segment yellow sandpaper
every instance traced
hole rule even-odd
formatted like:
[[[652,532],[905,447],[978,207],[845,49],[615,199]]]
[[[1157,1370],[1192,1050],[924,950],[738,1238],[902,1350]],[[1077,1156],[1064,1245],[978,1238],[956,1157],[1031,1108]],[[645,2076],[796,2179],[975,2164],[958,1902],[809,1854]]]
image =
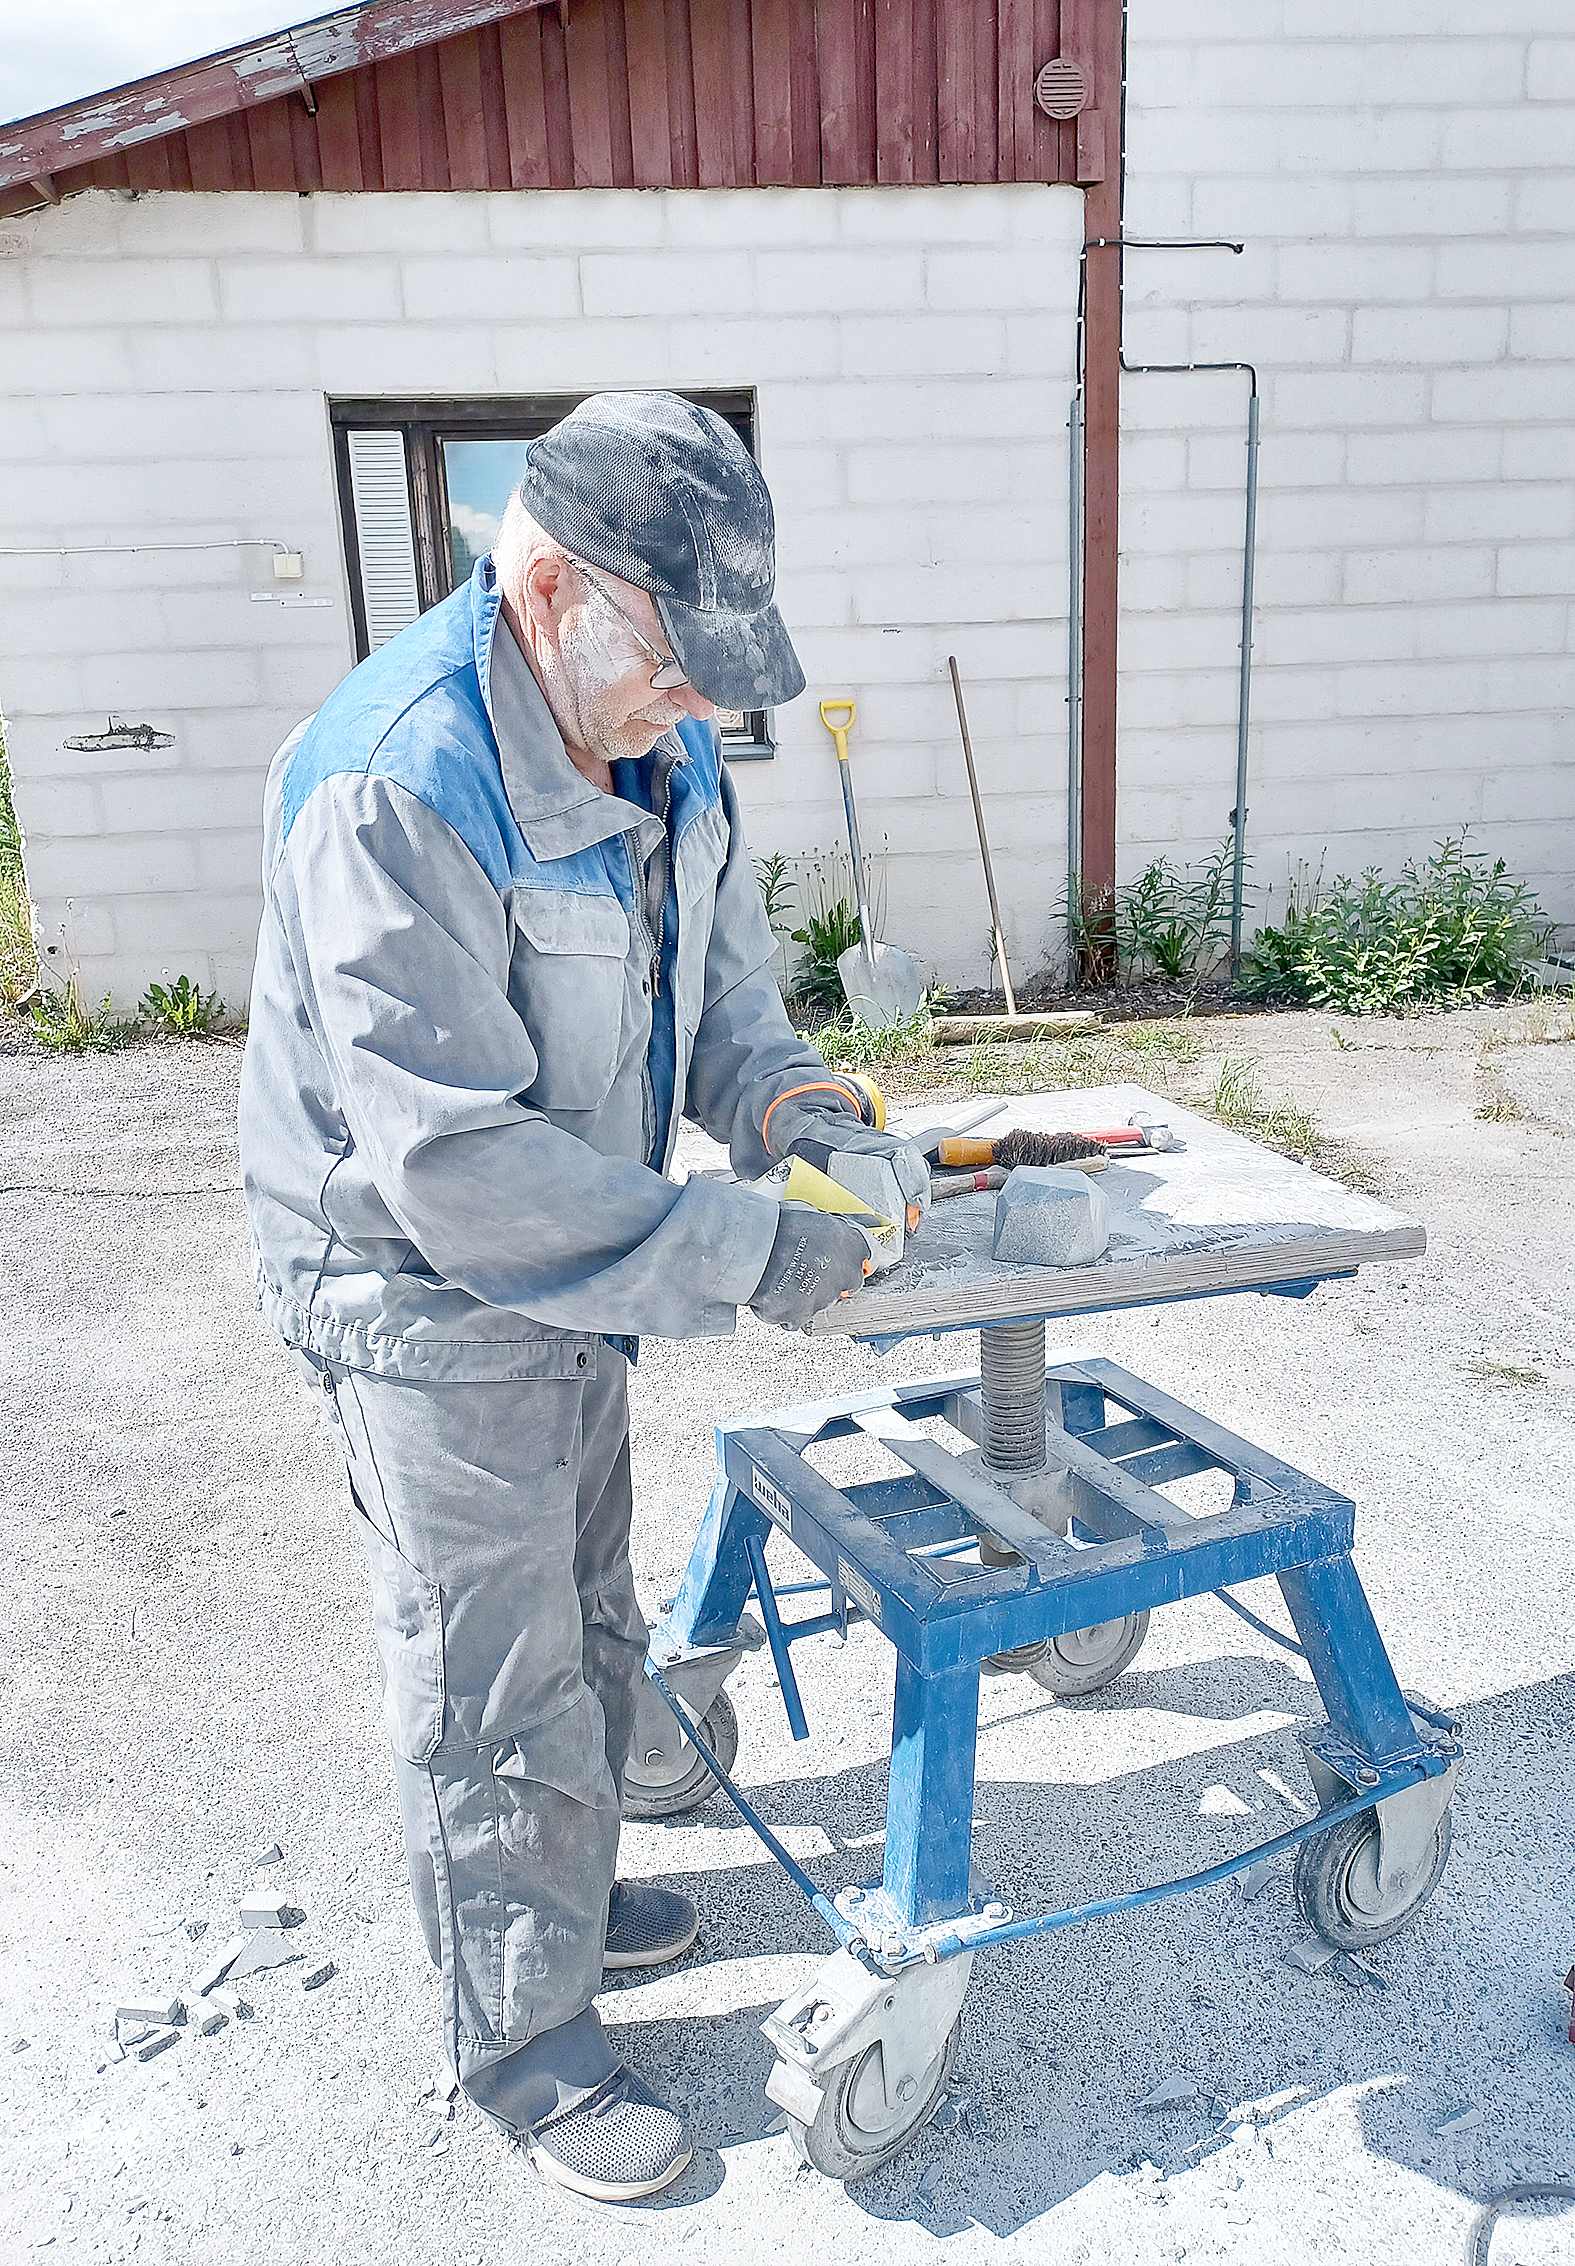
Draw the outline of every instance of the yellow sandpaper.
[[[804,1203],[824,1212],[852,1216],[870,1223],[882,1232],[890,1232],[897,1223],[874,1211],[853,1193],[797,1156],[790,1161],[785,1178],[779,1181],[784,1199]]]

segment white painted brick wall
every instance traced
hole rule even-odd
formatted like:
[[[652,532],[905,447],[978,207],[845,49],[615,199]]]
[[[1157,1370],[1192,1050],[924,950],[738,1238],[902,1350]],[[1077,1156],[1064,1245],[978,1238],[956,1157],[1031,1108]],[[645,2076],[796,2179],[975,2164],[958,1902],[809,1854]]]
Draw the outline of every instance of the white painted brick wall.
[[[620,385],[756,387],[763,462],[778,502],[781,598],[811,680],[809,695],[781,715],[778,759],[737,770],[755,848],[801,853],[837,842],[842,824],[834,757],[814,702],[850,691],[860,703],[854,750],[867,841],[887,848],[888,929],[957,982],[982,979],[988,921],[945,661],[955,648],[967,675],[1010,932],[1025,963],[1049,950],[1064,883],[1065,419],[1082,200],[1072,191],[1026,187],[813,192],[396,196],[87,196],[0,229],[0,457],[0,687],[42,934],[56,942],[68,903],[88,985],[128,1003],[167,966],[244,997],[258,909],[256,813],[272,748],[349,666],[351,635],[325,404],[329,396],[575,392]],[[33,558],[4,555],[33,545],[229,540],[270,536],[304,552],[310,611],[252,603],[274,591],[266,548]],[[175,746],[145,753],[65,751],[65,736],[102,729],[108,713],[173,731]]]
[[[305,550],[316,611],[264,607],[266,551],[0,560],[0,685],[46,941],[71,900],[88,979],[129,997],[173,958],[239,998],[255,920],[254,811],[272,744],[343,673],[350,641],[324,399],[331,395],[540,392],[635,384],[757,387],[762,454],[779,503],[782,596],[811,676],[810,696],[782,716],[779,760],[738,771],[756,848],[801,853],[839,838],[841,811],[815,697],[854,691],[867,834],[888,844],[889,934],[919,945],[951,980],[978,980],[986,920],[944,666],[954,648],[966,669],[1012,933],[1028,962],[1054,941],[1064,840],[1064,440],[1080,199],[1031,188],[669,194],[86,198],[0,229],[0,545],[275,536]],[[1133,253],[1127,265],[1130,358],[1255,360],[1264,417],[1250,812],[1255,875],[1273,910],[1289,861],[1394,865],[1462,824],[1531,879],[1560,920],[1575,919],[1571,632],[1575,583],[1575,48],[1551,0],[1509,0],[1490,24],[1460,0],[1132,0],[1129,231],[1244,236],[1246,253]],[[1132,377],[1124,385],[1120,869],[1201,853],[1223,834],[1233,793],[1243,445],[1241,380]],[[175,729],[171,750],[73,754],[59,743],[114,711]]]
[[[1393,867],[1469,821],[1477,846],[1507,857],[1563,923],[1575,919],[1575,605],[1575,320],[1575,44],[1555,0],[1510,0],[1490,17],[1458,0],[1131,0],[1128,231],[1245,237],[1248,252],[1129,255],[1127,354],[1144,359],[1190,358],[1244,357],[1258,364],[1263,395],[1249,826],[1260,905],[1277,911],[1289,863]],[[1194,859],[1225,834],[1234,784],[1245,384],[1222,377],[1125,381],[1119,871],[1127,879],[1155,854]],[[1187,478],[1177,476],[1175,444],[1185,437]]]

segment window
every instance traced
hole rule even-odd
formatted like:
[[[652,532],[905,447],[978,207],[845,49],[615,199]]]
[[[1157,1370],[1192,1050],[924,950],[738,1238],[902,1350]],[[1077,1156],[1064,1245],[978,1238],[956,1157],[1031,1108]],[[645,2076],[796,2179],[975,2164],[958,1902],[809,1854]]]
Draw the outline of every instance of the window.
[[[572,409],[581,395],[480,401],[347,401],[330,404],[358,660],[467,580],[477,559],[489,549],[521,473],[527,444]],[[724,755],[735,762],[772,756],[769,711],[719,712]],[[754,407],[752,394],[714,392],[689,396],[720,414],[754,452]]]

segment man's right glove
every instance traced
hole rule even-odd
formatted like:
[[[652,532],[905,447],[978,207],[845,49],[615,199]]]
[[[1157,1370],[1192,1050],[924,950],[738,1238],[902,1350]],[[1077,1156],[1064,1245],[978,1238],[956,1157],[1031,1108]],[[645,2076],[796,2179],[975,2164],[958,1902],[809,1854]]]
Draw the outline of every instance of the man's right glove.
[[[785,1204],[763,1274],[748,1304],[761,1320],[787,1328],[806,1328],[813,1316],[863,1284],[870,1247],[862,1233],[843,1219],[797,1204]]]

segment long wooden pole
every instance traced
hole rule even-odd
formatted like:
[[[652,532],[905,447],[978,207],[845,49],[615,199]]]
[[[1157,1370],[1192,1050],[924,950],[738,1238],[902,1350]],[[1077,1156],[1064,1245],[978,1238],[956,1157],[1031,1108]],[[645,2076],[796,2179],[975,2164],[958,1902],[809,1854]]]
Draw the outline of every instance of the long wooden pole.
[[[962,741],[992,918],[994,943],[1001,973],[1008,1015],[1015,1018],[1017,1011],[1009,969],[1005,937],[1001,921],[983,810],[978,786],[956,656],[949,656],[949,666],[954,689]]]

